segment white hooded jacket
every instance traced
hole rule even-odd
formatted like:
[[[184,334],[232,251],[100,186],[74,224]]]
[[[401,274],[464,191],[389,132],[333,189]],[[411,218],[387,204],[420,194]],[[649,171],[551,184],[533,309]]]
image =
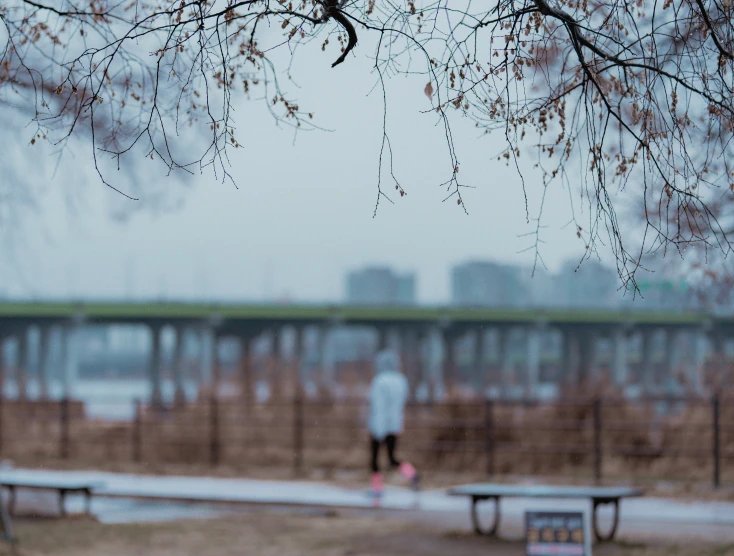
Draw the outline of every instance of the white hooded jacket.
[[[398,435],[403,431],[403,416],[408,393],[408,381],[400,371],[400,363],[399,358],[395,352],[386,350],[379,353],[376,358],[375,363],[376,374],[372,382],[369,395],[370,407],[368,422],[369,431],[372,437],[381,441],[389,434]]]

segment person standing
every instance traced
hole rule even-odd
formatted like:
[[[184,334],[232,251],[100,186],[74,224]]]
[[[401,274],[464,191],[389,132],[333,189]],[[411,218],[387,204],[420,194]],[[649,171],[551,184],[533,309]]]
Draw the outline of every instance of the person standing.
[[[375,374],[369,392],[369,412],[368,425],[370,436],[371,460],[371,495],[381,497],[383,490],[383,477],[379,464],[379,456],[382,445],[386,448],[390,467],[398,470],[403,477],[410,482],[416,491],[419,487],[419,478],[414,466],[407,462],[401,462],[396,455],[396,449],[399,436],[403,432],[404,412],[408,394],[408,381],[400,369],[400,359],[393,350],[383,350],[377,354],[375,361]]]

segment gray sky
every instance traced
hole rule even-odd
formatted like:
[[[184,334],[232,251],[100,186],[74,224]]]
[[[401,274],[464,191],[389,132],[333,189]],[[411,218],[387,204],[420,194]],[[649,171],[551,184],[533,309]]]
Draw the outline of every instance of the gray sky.
[[[339,300],[343,294],[343,274],[350,268],[377,263],[417,272],[420,302],[440,303],[448,300],[450,265],[473,257],[532,265],[534,252],[519,253],[533,241],[521,235],[534,230],[535,223],[526,223],[523,193],[517,171],[492,158],[505,141],[501,134],[481,137],[473,124],[456,113],[453,122],[463,181],[477,187],[464,192],[468,216],[453,201],[442,203],[446,192],[437,185],[449,178],[450,165],[443,132],[434,115],[419,113],[430,108],[422,79],[397,78],[388,82],[388,130],[392,138],[396,173],[408,196],[393,196],[394,206],[382,199],[376,219],[372,217],[376,196],[377,162],[381,136],[382,98],[379,89],[368,95],[377,77],[370,71],[369,48],[360,44],[356,55],[334,70],[329,67],[334,54],[313,49],[301,54],[294,75],[299,87],[287,86],[302,107],[315,113],[317,124],[334,131],[301,133],[294,141],[291,129],[277,128],[261,101],[238,100],[236,117],[241,148],[231,170],[240,189],[217,181],[209,171],[185,183],[165,176],[161,165],[146,159],[127,159],[135,167],[142,198],[134,208],[150,209],[152,194],[162,192],[182,206],[173,212],[139,210],[122,225],[110,217],[111,213],[130,210],[134,203],[105,188],[92,174],[89,147],[79,144],[65,154],[56,172],[53,150],[45,145],[25,146],[32,132],[15,121],[18,157],[3,161],[5,177],[34,190],[40,206],[36,213],[23,213],[22,232],[8,219],[2,221],[5,243],[14,246],[14,258],[3,257],[2,287],[9,295],[46,297],[225,298],[259,301],[287,296],[298,301]],[[545,205],[543,257],[553,271],[565,258],[580,259],[585,247],[568,224],[571,216],[569,193],[560,183],[552,185]],[[531,218],[538,212],[540,190],[530,148],[520,159],[527,183]],[[111,174],[115,185],[126,188],[125,174]],[[575,194],[577,217],[583,207]]]

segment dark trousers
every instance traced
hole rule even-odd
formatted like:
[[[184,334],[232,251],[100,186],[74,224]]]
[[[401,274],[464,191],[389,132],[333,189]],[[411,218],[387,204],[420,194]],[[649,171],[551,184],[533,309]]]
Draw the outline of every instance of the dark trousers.
[[[378,460],[380,448],[383,444],[386,446],[390,466],[393,468],[399,467],[401,462],[396,458],[395,453],[397,439],[395,435],[389,433],[383,441],[378,440],[373,437],[371,439],[371,469],[373,473],[379,472],[379,467]]]

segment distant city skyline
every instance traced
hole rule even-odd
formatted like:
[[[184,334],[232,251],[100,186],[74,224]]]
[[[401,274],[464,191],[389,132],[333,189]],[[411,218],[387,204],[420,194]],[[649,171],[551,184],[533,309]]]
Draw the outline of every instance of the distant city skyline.
[[[96,300],[147,302],[177,302],[308,303],[330,302],[375,305],[429,305],[490,306],[587,307],[591,305],[605,307],[626,306],[633,302],[633,296],[629,293],[624,297],[616,270],[593,260],[583,262],[579,268],[577,260],[565,260],[556,272],[505,263],[489,259],[470,258],[445,268],[446,290],[433,299],[420,299],[417,293],[424,278],[423,274],[408,268],[399,269],[387,264],[363,264],[347,269],[336,277],[341,286],[335,295],[322,298],[303,298],[282,290],[281,294],[246,297],[237,295],[197,295],[165,290],[148,295],[136,288],[129,269],[124,275],[124,294],[101,295],[92,291],[87,294],[33,295],[9,295],[0,283],[0,299],[77,301]],[[639,308],[691,308],[686,283],[657,272],[640,283],[644,299],[636,296]],[[474,283],[469,288],[485,287],[489,284],[494,293],[461,292],[467,288],[469,274],[474,276]],[[272,278],[278,274],[271,269],[264,268],[272,280],[263,279],[264,291],[275,290]],[[216,282],[216,277],[198,274],[199,280]],[[393,283],[377,287],[375,280]],[[160,279],[157,284],[166,286],[167,280]],[[510,304],[502,303],[508,299],[515,299]],[[463,287],[458,275],[464,275]]]
[[[535,272],[523,267],[489,260],[470,259],[450,267],[450,292],[447,304],[464,307],[538,307],[579,309],[627,307],[632,306],[633,296],[629,293],[625,299],[619,296],[619,279],[614,269],[591,259],[580,266],[574,261],[566,260],[554,274],[543,269]],[[366,305],[415,305],[415,290],[422,276],[409,272],[400,273],[386,265],[368,265],[349,271],[345,276],[345,294],[342,299],[345,304]],[[639,308],[660,309],[695,309],[695,302],[684,282],[672,280],[663,273],[640,283],[644,299],[637,296]]]

